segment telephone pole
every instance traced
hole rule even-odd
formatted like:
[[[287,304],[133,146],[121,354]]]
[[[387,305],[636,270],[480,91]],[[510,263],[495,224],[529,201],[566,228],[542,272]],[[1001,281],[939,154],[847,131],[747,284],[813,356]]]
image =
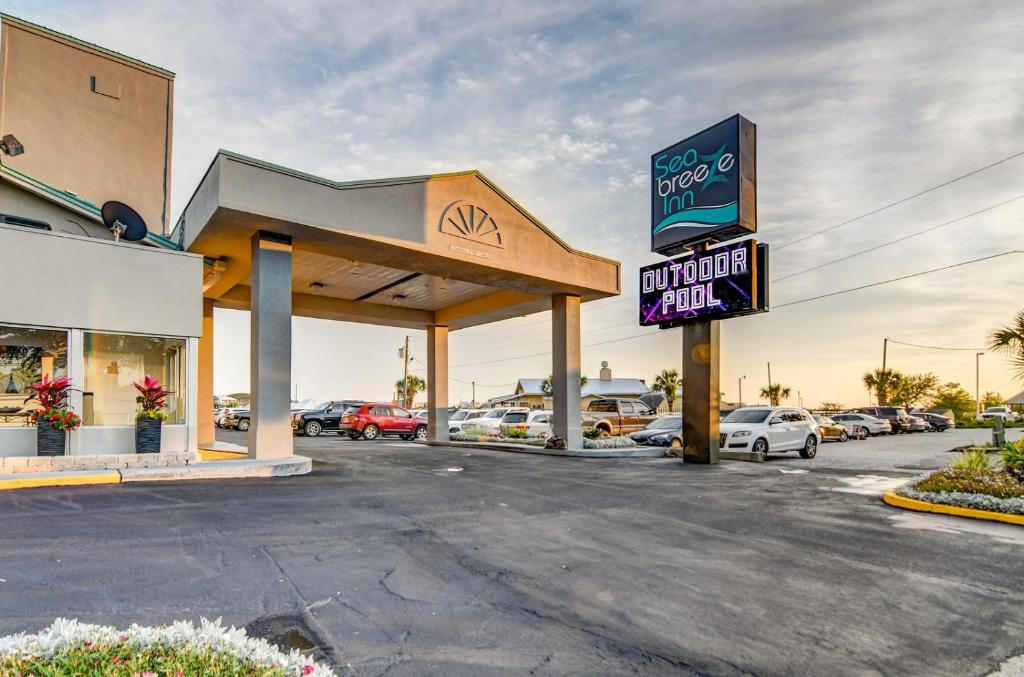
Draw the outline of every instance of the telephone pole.
[[[886,369],[887,359],[887,344],[889,339],[885,336],[883,343],[883,352],[882,369],[883,375]]]
[[[404,364],[402,385],[401,392],[401,407],[412,406],[408,401],[407,395],[409,356],[409,336],[405,337],[404,347],[401,352],[404,359]]]
[[[476,407],[475,386],[475,381],[472,381],[472,407]]]

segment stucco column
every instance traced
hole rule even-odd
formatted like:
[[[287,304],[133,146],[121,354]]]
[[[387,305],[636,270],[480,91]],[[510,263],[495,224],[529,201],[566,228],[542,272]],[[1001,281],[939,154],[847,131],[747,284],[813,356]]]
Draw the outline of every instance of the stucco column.
[[[684,448],[682,457],[685,462],[704,464],[718,464],[720,455],[719,422],[720,397],[719,378],[719,321],[711,320],[684,325],[682,333],[683,337],[683,402],[682,407]]]
[[[293,456],[293,436],[290,423],[292,250],[290,237],[262,231],[252,236],[251,313],[251,348],[250,357],[251,421],[248,438],[249,457],[259,459],[281,458]]]
[[[445,442],[449,441],[448,411],[448,326],[432,326],[427,329],[428,370],[427,377],[428,407],[428,440],[438,442]]]
[[[565,440],[567,449],[578,450],[583,448],[581,425],[581,360],[580,337],[580,297],[573,295],[560,294],[552,296],[552,346],[553,434]]]
[[[198,366],[196,406],[197,410],[198,446],[205,447],[212,444],[216,441],[216,431],[213,415],[213,400],[214,396],[213,369],[214,315],[213,300],[203,298],[202,334],[198,342]]]

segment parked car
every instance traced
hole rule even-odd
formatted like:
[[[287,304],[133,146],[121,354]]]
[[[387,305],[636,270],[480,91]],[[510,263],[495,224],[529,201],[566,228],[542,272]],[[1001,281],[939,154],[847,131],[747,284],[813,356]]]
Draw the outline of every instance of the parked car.
[[[911,426],[910,420],[905,408],[901,407],[885,406],[877,406],[873,407],[862,407],[855,410],[856,412],[870,415],[879,418],[887,420],[890,424],[892,433],[894,434],[908,431]]]
[[[923,418],[917,415],[908,414],[910,421],[909,432],[927,432],[930,428],[930,424]]]
[[[1008,406],[996,406],[988,407],[976,416],[976,420],[981,422],[990,421],[1000,418],[1005,422],[1014,422],[1018,420],[1017,414]]]
[[[682,420],[682,415],[669,415],[660,417],[649,423],[644,429],[628,434],[631,439],[641,445],[656,446],[683,447]]]
[[[249,430],[250,424],[250,408],[234,408],[227,411],[223,419],[222,427],[229,429],[234,429],[244,432]]]
[[[743,407],[735,410],[720,423],[720,448],[756,451],[764,453],[774,452],[799,451],[801,458],[815,458],[821,439],[817,424],[810,413],[803,409],[784,407]]]
[[[477,418],[488,411],[484,409],[459,409],[450,415],[448,421],[450,434],[456,434],[462,432],[462,424],[468,419]]]
[[[593,428],[609,435],[623,435],[641,430],[649,423],[657,418],[657,413],[640,400],[622,399],[598,399],[590,402],[582,422],[583,428]]]
[[[410,410],[410,413],[415,417],[419,418],[426,419],[428,415],[428,409],[417,409],[415,410]]]
[[[301,410],[292,413],[291,420],[291,425],[295,434],[300,436],[317,437],[323,432],[335,432],[341,435],[340,422],[343,415],[350,407],[361,405],[362,401],[348,400],[326,402],[313,409]]]
[[[822,441],[832,441],[847,442],[850,438],[850,432],[844,424],[826,416],[822,415],[812,415],[817,424]],[[861,430],[861,428],[857,428],[855,435]]]
[[[388,403],[365,403],[350,407],[341,416],[339,433],[348,434],[353,441],[361,436],[367,440],[377,439],[380,435],[396,435],[404,439],[425,439],[427,435],[427,423],[422,419],[415,417],[407,410],[402,407]]]
[[[890,434],[892,430],[891,424],[886,420],[867,414],[852,412],[837,414],[831,417],[834,421],[838,422],[847,427],[848,431],[866,431],[866,434],[873,436],[884,434]]]
[[[950,428],[955,426],[955,423],[950,419],[940,415],[926,412],[916,413],[915,415],[925,420],[929,425],[929,430],[937,432],[942,432]]]
[[[510,428],[525,431],[527,437],[533,437],[546,438],[552,435],[551,417],[553,412],[545,410],[522,410],[510,409],[500,420],[493,433],[489,429],[489,434],[500,435]]]
[[[501,418],[509,408],[500,408],[474,410],[470,410],[466,417],[460,420],[450,420],[449,424],[450,428],[450,434],[458,434],[463,432],[466,427],[487,427],[481,423],[486,419]]]
[[[214,422],[215,426],[219,428],[223,428],[223,422],[229,408],[224,407],[222,408],[218,408],[214,410]]]

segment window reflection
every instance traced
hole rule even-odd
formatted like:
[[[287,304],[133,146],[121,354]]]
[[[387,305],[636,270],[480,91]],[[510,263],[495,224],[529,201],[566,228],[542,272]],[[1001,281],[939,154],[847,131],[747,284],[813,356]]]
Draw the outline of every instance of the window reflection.
[[[172,393],[167,400],[168,424],[185,424],[185,340],[154,337],[108,334],[85,332],[84,337],[85,377],[84,389],[87,393],[83,401],[83,423],[88,426],[113,426],[134,425],[137,408],[137,392],[132,383],[142,381],[146,375],[156,378]]]
[[[29,424],[29,411],[38,407],[38,403],[24,403],[31,393],[28,386],[41,380],[44,374],[52,378],[67,375],[67,332],[63,331],[17,327],[0,325],[0,427],[24,426]]]

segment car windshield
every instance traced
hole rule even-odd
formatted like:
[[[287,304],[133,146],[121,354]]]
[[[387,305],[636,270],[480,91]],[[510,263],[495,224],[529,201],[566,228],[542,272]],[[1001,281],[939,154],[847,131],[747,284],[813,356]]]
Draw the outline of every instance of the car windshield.
[[[467,410],[459,410],[452,415],[451,420],[465,420],[470,412]]]
[[[984,410],[987,412],[1001,412],[1005,409],[1004,408],[1000,406],[996,406],[992,407],[988,407]]]
[[[493,409],[485,414],[482,418],[501,418],[507,411],[507,409]]]
[[[345,409],[344,413],[349,414],[357,414],[361,407],[360,405],[356,405],[354,406],[349,406],[349,407]]]
[[[763,423],[771,412],[769,409],[738,409],[729,414],[722,422],[727,423]]]
[[[648,424],[647,429],[670,430],[681,429],[682,425],[682,416],[670,416],[657,419]]]

